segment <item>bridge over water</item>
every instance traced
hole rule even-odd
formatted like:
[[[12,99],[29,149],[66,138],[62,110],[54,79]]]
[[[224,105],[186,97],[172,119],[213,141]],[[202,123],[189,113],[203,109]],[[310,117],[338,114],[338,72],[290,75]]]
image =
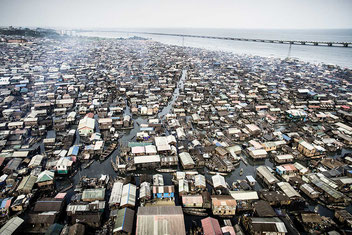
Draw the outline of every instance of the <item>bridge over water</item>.
[[[285,40],[263,39],[257,39],[241,38],[233,37],[211,36],[198,35],[182,34],[161,33],[147,32],[140,32],[126,31],[107,30],[103,30],[98,32],[109,32],[130,33],[141,34],[154,35],[167,36],[195,38],[203,38],[212,39],[225,40],[240,41],[255,42],[266,43],[287,44],[296,45],[319,46],[340,47],[344,47],[347,48],[352,46],[352,42],[341,42],[319,41],[313,41],[291,40]],[[85,30],[79,30],[75,32],[95,32],[97,31]]]

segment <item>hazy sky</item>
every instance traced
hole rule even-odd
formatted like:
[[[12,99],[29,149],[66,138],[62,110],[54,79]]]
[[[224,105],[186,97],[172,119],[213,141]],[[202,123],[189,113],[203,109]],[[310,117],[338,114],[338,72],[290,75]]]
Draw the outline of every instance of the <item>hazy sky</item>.
[[[227,28],[300,28],[304,29],[311,28],[352,28],[352,0],[0,0],[0,25],[5,26],[56,27],[83,28],[108,28],[131,27],[204,27]]]

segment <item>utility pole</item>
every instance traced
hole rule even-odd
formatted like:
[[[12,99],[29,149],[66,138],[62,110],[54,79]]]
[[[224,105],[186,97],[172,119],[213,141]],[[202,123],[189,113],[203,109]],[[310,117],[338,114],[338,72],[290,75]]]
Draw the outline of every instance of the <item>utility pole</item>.
[[[288,57],[287,55],[288,59],[290,57],[292,44],[290,42],[289,46]]]

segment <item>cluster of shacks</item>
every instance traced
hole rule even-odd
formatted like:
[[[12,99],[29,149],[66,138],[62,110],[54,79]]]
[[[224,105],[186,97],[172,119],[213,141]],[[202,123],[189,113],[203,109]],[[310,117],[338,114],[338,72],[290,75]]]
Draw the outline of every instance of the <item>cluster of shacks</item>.
[[[318,232],[345,233],[351,228],[352,155],[350,149],[352,142],[350,70],[328,65],[314,65],[294,60],[241,56],[195,48],[166,45],[141,38],[119,39],[98,39],[79,37],[53,39],[28,37],[23,41],[1,40],[0,45],[0,212],[1,234],[10,234],[21,231],[28,233],[82,234],[93,232],[104,234],[296,234],[304,231],[310,233]]]

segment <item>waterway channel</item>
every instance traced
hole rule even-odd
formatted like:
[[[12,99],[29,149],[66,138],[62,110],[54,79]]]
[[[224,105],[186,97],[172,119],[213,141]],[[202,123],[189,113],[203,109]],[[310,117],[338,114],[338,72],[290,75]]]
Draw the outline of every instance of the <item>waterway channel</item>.
[[[148,119],[147,117],[132,117],[129,104],[125,97],[126,107],[124,111],[124,115],[130,115],[133,119],[133,129],[123,131],[119,133],[118,147],[105,161],[101,162],[97,160],[87,169],[80,168],[75,176],[69,180],[62,180],[57,183],[62,187],[72,183],[74,187],[67,192],[69,197],[70,198],[74,193],[74,188],[79,181],[81,177],[85,176],[88,177],[101,177],[101,175],[108,175],[114,178],[118,175],[113,169],[111,165],[111,158],[115,160],[120,151],[120,146],[127,146],[128,142],[135,141],[136,135],[140,130],[140,125],[147,123]],[[233,182],[242,179],[244,179],[249,175],[255,176],[256,167],[260,165],[266,165],[273,168],[273,163],[268,159],[261,161],[252,161],[244,155],[241,157],[245,158],[248,164],[246,164],[242,161],[236,166],[235,170],[228,174],[225,179],[229,186],[231,187]],[[164,120],[167,114],[169,114],[180,93],[180,91],[184,89],[184,85],[187,75],[187,70],[183,70],[181,77],[179,80],[171,98],[167,106],[164,107],[157,116],[160,120]],[[319,214],[330,217],[333,217],[333,212],[325,207],[324,207],[309,200],[309,208],[313,210],[314,208]],[[185,221],[187,229],[193,226],[195,223],[200,225],[200,219],[203,217],[190,216],[185,213]],[[169,173],[161,173],[164,177],[165,185],[172,185],[172,175]],[[212,175],[208,174],[208,171],[205,169],[201,171],[207,179],[211,180]],[[254,188],[257,192],[262,189],[261,185],[257,183]],[[141,171],[137,173],[143,173],[154,174],[159,172],[153,171],[145,172]],[[180,205],[178,195],[176,192],[176,200],[175,198],[176,205]],[[139,185],[139,178],[137,175],[135,178],[137,186]],[[106,197],[107,201],[110,193],[110,192],[107,192]],[[239,175],[242,168],[243,170],[243,175]],[[78,138],[75,144],[79,144],[79,136]],[[347,151],[343,150],[340,155],[344,154]],[[237,221],[236,216],[233,221],[233,222]],[[351,212],[351,207],[347,209]],[[179,165],[178,170],[182,169]]]

